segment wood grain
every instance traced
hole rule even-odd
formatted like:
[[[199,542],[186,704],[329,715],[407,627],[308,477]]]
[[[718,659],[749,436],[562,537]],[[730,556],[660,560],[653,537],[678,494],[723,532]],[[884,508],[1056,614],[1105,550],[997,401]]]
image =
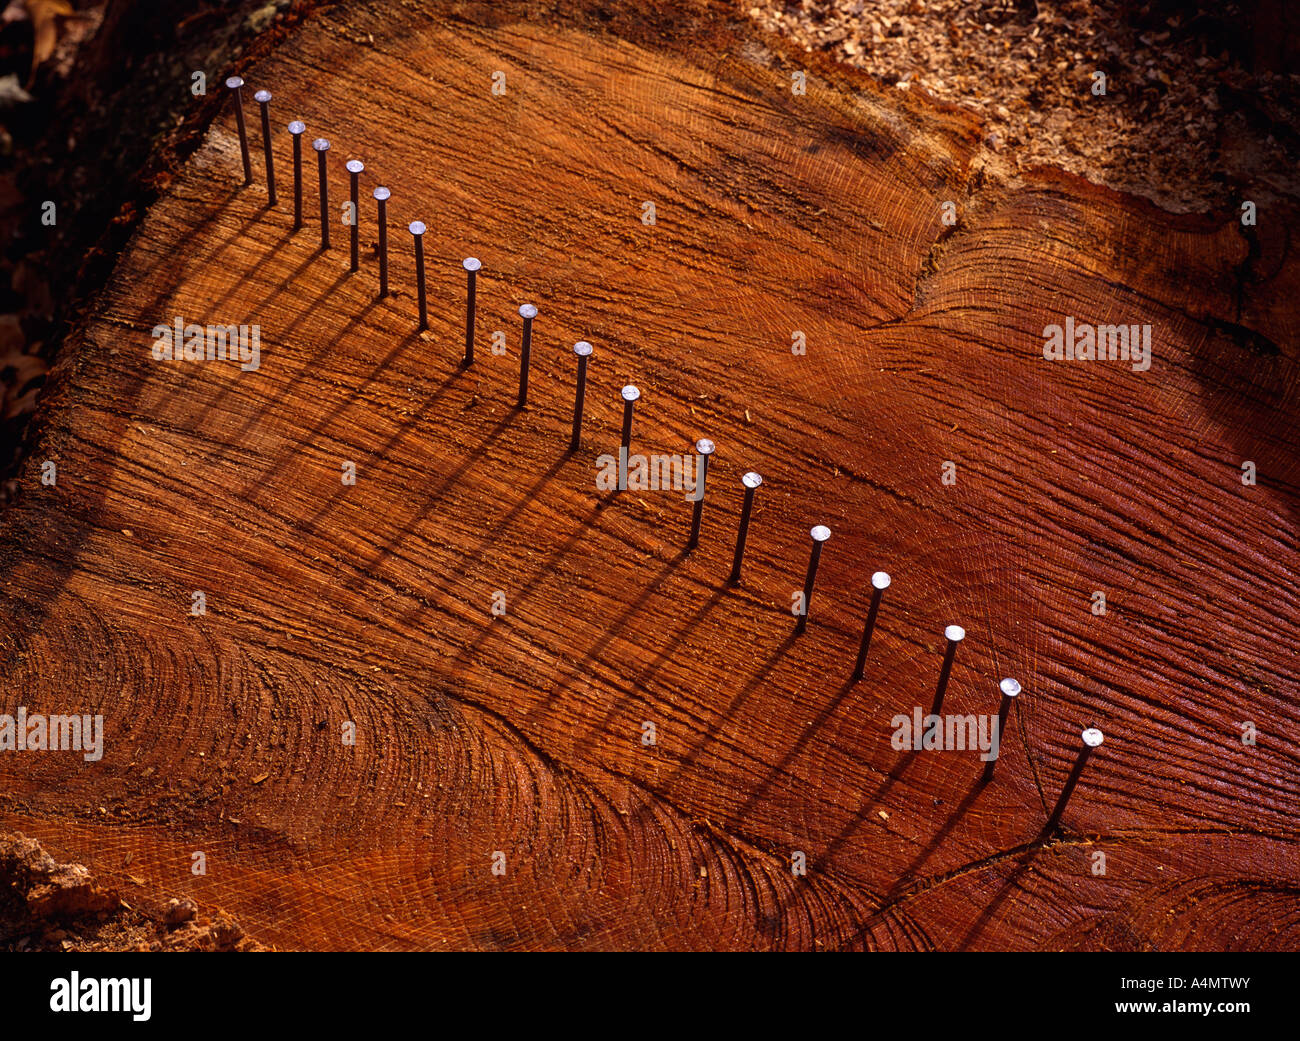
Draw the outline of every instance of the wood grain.
[[[1288,249],[1296,215],[1178,217],[1048,170],[1010,188],[982,176],[972,121],[780,47],[719,3],[670,3],[661,10],[411,2],[378,13],[358,3],[321,10],[243,77],[273,90],[276,128],[297,117],[330,141],[331,200],[345,198],[347,158],[365,160],[362,272],[348,273],[345,228],[319,253],[313,154],[307,149],[306,227],[292,234],[289,135],[276,129],[280,206],[267,208],[253,118],[255,185],[245,189],[228,109],[143,222],[90,320],[55,371],[17,504],[1,519],[3,710],[104,713],[104,760],[53,752],[0,754],[0,828],[23,831],[148,897],[181,894],[230,911],[257,941],[285,948],[1294,948],[1300,941],[1297,745],[1297,262]],[[896,753],[890,718],[930,703],[949,622],[966,626],[945,710],[995,713],[1002,675],[1025,685],[991,785],[972,752]],[[617,447],[623,383],[640,385],[635,446],[684,453],[698,436],[717,441],[700,549],[683,555],[691,509],[679,492],[597,493],[595,457]],[[1152,367],[1044,361],[1042,328],[1065,318],[1152,325]],[[154,361],[150,329],[174,320],[261,325],[262,368]],[[831,526],[806,634],[794,638],[789,596],[801,584],[812,523]],[[1040,834],[1088,724],[1107,733],[1054,836]],[[742,586],[726,587],[743,473],[762,472]],[[864,682],[847,684],[875,569],[892,573]],[[378,302],[372,187],[389,185],[394,297]],[[595,344],[582,450],[566,455],[577,339]],[[428,224],[430,332],[416,335],[409,220]],[[462,371],[463,256],[480,256],[478,360]],[[514,411],[520,303],[538,304],[529,408]],[[44,459],[58,462],[57,486],[39,484]],[[490,354],[491,331],[506,331],[509,355]],[[190,616],[191,591],[205,591],[208,615]],[[808,70],[807,95],[790,92],[793,69]],[[1257,463],[1259,485],[1242,486],[1242,461]],[[791,873],[791,852],[807,853],[807,878]]]

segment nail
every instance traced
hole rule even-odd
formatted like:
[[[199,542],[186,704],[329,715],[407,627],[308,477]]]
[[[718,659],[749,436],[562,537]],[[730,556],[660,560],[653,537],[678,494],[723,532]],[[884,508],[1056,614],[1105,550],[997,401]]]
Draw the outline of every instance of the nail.
[[[852,682],[856,683],[862,679],[871,639],[884,590],[891,584],[891,577],[887,572],[879,571],[873,574],[871,581],[873,593],[853,674]]]
[[[523,320],[523,324],[518,399],[517,397],[517,408],[525,407],[527,398],[532,332],[532,323],[538,312],[536,307],[531,304],[524,304],[519,309],[519,313]]]
[[[269,104],[272,98],[271,92],[263,89],[256,92],[254,96],[260,107],[268,194],[268,201],[270,205],[275,205],[277,201],[275,186],[274,171],[270,132]]]
[[[762,483],[762,476],[755,472],[747,472],[741,479],[745,492],[733,560],[733,566],[728,582],[734,585],[740,581],[742,564],[755,491]]]
[[[426,230],[425,225],[419,221],[410,222],[409,229],[414,238],[415,261],[419,319],[419,331],[427,330],[426,290],[424,258],[422,238]]]
[[[378,232],[380,275],[380,282],[379,299],[388,296],[388,265],[386,207],[387,200],[392,196],[389,188],[380,186],[374,189],[373,196],[377,202],[378,210]]]
[[[295,120],[288,124],[288,129],[293,138],[294,176],[294,231],[299,230],[302,225],[302,163],[301,140],[306,128],[303,122]]]
[[[803,610],[799,617],[796,627],[796,633],[802,633],[806,626],[817,569],[823,545],[831,536],[831,532],[829,528],[823,525],[816,525],[810,531],[812,546],[811,553],[803,590]]]
[[[476,312],[476,283],[477,273],[481,267],[481,263],[476,257],[463,259],[463,266],[467,273],[467,294],[466,317],[465,350],[462,365],[466,367],[472,366]]]
[[[328,139],[318,138],[313,141],[313,147],[318,155],[318,174],[320,203],[321,249],[326,251],[330,248],[328,212],[328,195],[326,154],[330,146]]]
[[[941,708],[958,644],[965,638],[965,632],[962,627],[955,625],[950,625],[945,628],[944,633],[947,640],[947,644],[944,661],[942,666],[934,701],[930,714],[938,715]]]
[[[243,184],[248,185],[252,183],[252,170],[240,89],[244,85],[244,81],[239,76],[232,76],[225,81],[225,85],[231,92],[235,110],[238,134],[241,150],[245,179]]]
[[[621,391],[624,407],[619,466],[619,477],[618,490],[625,490],[627,486],[627,471],[630,448],[634,406],[640,395],[639,389],[634,385],[625,385]]]
[[[1005,732],[1005,727],[1012,701],[1021,693],[1021,686],[1018,681],[1012,678],[1005,678],[1000,681],[999,686],[1002,696],[999,710],[997,730],[998,754],[986,762],[982,782],[986,782],[991,779],[996,761],[999,757]]]
[[[1102,731],[1096,728],[1089,728],[1082,731],[1082,744],[1079,754],[1053,811],[1043,830],[1044,834],[1050,833],[1057,826],[1069,799],[1092,752],[1103,743],[1104,737]]]
[[[700,532],[709,458],[715,452],[715,444],[709,439],[698,439],[695,446],[698,459],[695,492],[698,496],[694,501],[691,529],[687,547],[688,552],[697,546]]]
[[[351,228],[350,243],[351,248],[350,265],[350,270],[354,272],[359,269],[359,174],[364,171],[364,163],[358,160],[350,160],[345,164],[350,177]]]
[[[581,425],[585,396],[588,363],[593,351],[592,345],[585,341],[579,341],[574,345],[573,350],[578,359],[578,368],[570,451],[577,451],[580,446]]]

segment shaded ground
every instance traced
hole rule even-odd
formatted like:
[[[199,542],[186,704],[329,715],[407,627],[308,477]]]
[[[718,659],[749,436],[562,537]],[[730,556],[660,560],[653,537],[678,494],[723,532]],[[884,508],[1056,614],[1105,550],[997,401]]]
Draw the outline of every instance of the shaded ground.
[[[79,2],[72,17],[60,13],[66,6],[50,0],[11,0],[0,23],[0,269],[0,505],[18,492],[12,476],[50,362],[106,278],[149,201],[167,184],[176,163],[187,154],[222,101],[220,84],[234,56],[260,35],[268,41],[296,20],[286,0],[270,3],[247,0],[229,6],[202,0],[146,0],[110,5]],[[207,74],[207,94],[195,95],[191,90],[195,70]],[[53,225],[43,223],[47,201],[55,205]]]

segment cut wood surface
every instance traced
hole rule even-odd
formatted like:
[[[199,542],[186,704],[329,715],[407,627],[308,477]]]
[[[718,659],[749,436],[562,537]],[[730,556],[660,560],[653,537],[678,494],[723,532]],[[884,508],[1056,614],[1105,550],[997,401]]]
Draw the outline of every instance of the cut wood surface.
[[[232,913],[255,941],[282,948],[1211,949],[1300,946],[1297,360],[1300,288],[1289,214],[1177,216],[1049,170],[1011,188],[983,176],[974,122],[779,44],[722,4],[508,6],[417,2],[322,9],[243,75],[255,182],[246,188],[229,106],[147,216],[82,334],[62,352],[23,478],[24,496],[0,518],[2,712],[104,714],[104,754],[0,752],[0,829],[27,834],[146,900],[181,894]],[[895,751],[893,717],[930,707],[949,623],[965,626],[944,711],[995,714],[1001,676],[1023,684],[991,783],[976,751]],[[716,441],[699,549],[684,553],[691,511],[682,491],[598,491],[596,457],[617,450],[624,383],[640,386],[633,450],[682,454],[701,436]],[[261,367],[154,360],[152,329],[183,321],[261,326]],[[1065,321],[1151,325],[1152,365],[1044,360],[1044,327]],[[319,251],[314,152],[305,147],[305,227],[293,233],[289,119],[328,139],[333,249]],[[350,274],[341,212],[348,158],[362,158],[362,268]],[[806,633],[795,637],[791,607],[816,523],[830,526]],[[761,472],[742,584],[726,585],[745,470]],[[1088,725],[1106,732],[1055,832],[1042,832]],[[582,448],[567,454],[577,340],[594,343]],[[267,207],[254,89],[271,88],[279,205]],[[876,569],[891,573],[863,682],[848,683]],[[410,220],[426,223],[431,329],[417,335]],[[476,363],[461,369],[466,256],[481,257]],[[374,186],[388,185],[392,297],[378,301]],[[529,404],[515,410],[521,303],[537,304]]]

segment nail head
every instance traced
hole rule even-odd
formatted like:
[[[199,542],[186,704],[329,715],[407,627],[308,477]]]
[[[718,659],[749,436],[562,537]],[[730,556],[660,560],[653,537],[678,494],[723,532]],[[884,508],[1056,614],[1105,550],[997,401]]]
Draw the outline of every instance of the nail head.
[[[816,542],[826,542],[831,536],[831,531],[828,526],[820,525],[815,525],[810,532],[811,538]]]
[[[639,399],[641,393],[635,385],[625,385],[621,391],[621,395],[624,401],[629,402],[633,402]]]
[[[313,148],[319,152],[323,152],[329,150],[330,144],[328,140],[323,138],[318,138],[313,141]]]
[[[747,472],[741,478],[743,486],[748,489],[756,489],[762,484],[763,480],[762,476],[755,472]]]
[[[525,304],[520,307],[518,312],[521,317],[527,319],[531,319],[536,317],[538,313],[537,308],[531,304]]]
[[[697,454],[704,455],[712,455],[715,451],[715,445],[713,441],[706,438],[698,439],[695,446]]]
[[[379,201],[386,201],[392,196],[389,188],[383,186],[374,188],[373,197]]]
[[[420,236],[424,234],[426,230],[426,226],[421,221],[414,221],[409,224],[409,230],[412,235],[416,236]]]
[[[580,357],[589,357],[593,352],[593,346],[588,342],[584,341],[580,341],[574,344],[573,350],[575,354]]]
[[[1103,744],[1104,736],[1101,730],[1097,728],[1089,728],[1082,731],[1082,738],[1084,745],[1090,748],[1097,748]]]
[[[463,266],[466,271],[471,272],[475,272],[481,269],[481,263],[479,259],[472,257],[463,260]]]
[[[233,90],[241,88],[244,84],[244,81],[239,76],[231,76],[225,80],[226,87]]]
[[[948,625],[944,631],[945,637],[950,641],[955,642],[959,642],[963,640],[965,636],[965,630],[961,626],[955,625]]]
[[[1021,692],[1021,686],[1018,681],[1013,678],[1005,678],[1000,681],[999,686],[1002,693],[1009,697],[1017,697]]]
[[[306,128],[304,123],[295,119],[288,124],[288,129],[291,134],[298,135],[305,133]]]
[[[882,590],[889,587],[891,583],[891,577],[888,573],[881,571],[873,573],[871,581],[872,585],[875,589]]]
[[[345,167],[349,173],[358,174],[364,171],[364,165],[362,161],[353,159],[346,162]]]
[[[264,89],[259,89],[254,95],[255,100],[260,103],[269,103],[272,99],[272,93],[269,91]]]

